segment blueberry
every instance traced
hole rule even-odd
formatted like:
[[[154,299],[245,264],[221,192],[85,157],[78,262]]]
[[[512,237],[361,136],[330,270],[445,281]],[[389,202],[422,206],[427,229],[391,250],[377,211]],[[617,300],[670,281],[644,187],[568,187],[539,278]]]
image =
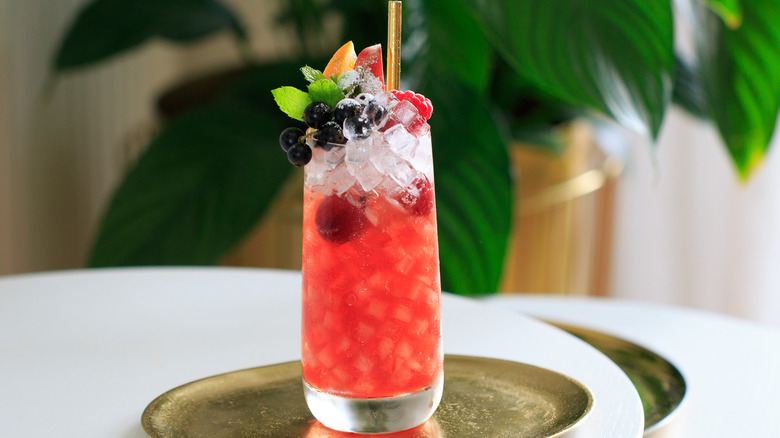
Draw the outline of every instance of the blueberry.
[[[288,159],[294,166],[299,167],[305,166],[311,160],[312,156],[312,152],[309,146],[302,143],[296,143],[288,149],[287,154]]]
[[[334,144],[346,144],[347,140],[344,136],[341,127],[334,121],[326,123],[323,127],[318,130],[316,138],[317,140],[316,145],[327,151],[331,149]]]
[[[315,102],[308,105],[304,111],[303,117],[306,124],[311,128],[318,129],[333,118],[333,114],[331,108],[326,104],[322,102]]]
[[[346,98],[338,102],[334,110],[334,120],[339,126],[343,126],[344,121],[349,118],[357,116],[362,113],[363,107],[356,99]]]
[[[302,130],[294,127],[290,127],[283,130],[279,138],[280,145],[285,152],[289,150],[296,142],[297,144],[299,140],[304,134]]]
[[[352,138],[363,139],[368,138],[371,134],[371,130],[372,122],[363,117],[354,117],[347,119],[344,123],[344,133],[346,137],[352,139]]]

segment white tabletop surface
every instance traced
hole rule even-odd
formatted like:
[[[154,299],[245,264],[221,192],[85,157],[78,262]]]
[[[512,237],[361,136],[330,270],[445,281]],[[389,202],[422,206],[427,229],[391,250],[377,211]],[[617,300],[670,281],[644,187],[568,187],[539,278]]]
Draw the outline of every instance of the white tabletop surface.
[[[200,378],[236,370],[300,359],[300,272],[215,268],[150,268],[47,273],[0,278],[0,437],[144,438],[139,416],[148,403],[166,390]],[[643,425],[641,401],[625,375],[607,358],[572,336],[518,313],[448,294],[443,301],[443,327],[446,353],[493,357],[523,362],[555,370],[579,380],[592,391],[595,401],[590,417],[568,437],[640,438]]]
[[[512,309],[548,320],[572,324],[618,336],[646,347],[664,356],[682,372],[688,385],[686,398],[678,413],[666,427],[658,430],[658,436],[694,438],[780,437],[780,429],[776,415],[780,412],[780,331],[739,319],[704,311],[646,303],[603,298],[548,296],[499,295],[486,300],[503,309]]]

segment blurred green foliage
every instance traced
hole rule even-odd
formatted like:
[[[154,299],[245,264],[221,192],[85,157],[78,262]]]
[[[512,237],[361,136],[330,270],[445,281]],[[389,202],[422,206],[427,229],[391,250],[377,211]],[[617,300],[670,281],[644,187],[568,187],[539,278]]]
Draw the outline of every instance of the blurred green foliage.
[[[673,102],[715,123],[742,179],[747,178],[766,152],[780,105],[780,16],[774,0],[690,0],[688,21],[696,36],[697,60],[689,64],[674,55],[674,15],[670,0],[408,0],[404,2],[403,85],[426,95],[434,102],[433,130],[443,285],[446,290],[469,295],[495,292],[500,278],[512,219],[513,199],[508,149],[514,141],[531,141],[554,151],[562,146],[551,127],[586,112],[599,112],[654,139],[662,125],[666,108]],[[248,32],[236,12],[220,0],[93,0],[79,11],[55,55],[52,69],[57,73],[90,66],[157,38],[188,44],[219,32],[232,34],[247,66],[224,92],[200,106],[177,116],[150,144],[116,190],[106,210],[89,262],[93,266],[217,263],[253,228],[291,172],[277,144],[278,132],[292,122],[276,109],[269,90],[282,85],[303,86],[297,67],[307,64],[319,67],[337,47],[323,47],[323,18],[337,16],[341,23],[339,43],[352,39],[358,49],[386,39],[386,0],[280,0],[282,8],[275,25],[295,28],[298,51],[289,60],[258,64],[248,47]]]

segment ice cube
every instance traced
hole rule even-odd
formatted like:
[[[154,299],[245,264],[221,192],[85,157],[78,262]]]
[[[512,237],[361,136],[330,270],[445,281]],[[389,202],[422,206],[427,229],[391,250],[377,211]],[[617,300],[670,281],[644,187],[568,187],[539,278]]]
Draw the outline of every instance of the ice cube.
[[[413,150],[416,145],[416,138],[409,133],[402,125],[398,124],[391,127],[384,132],[384,140],[389,143],[390,150],[402,156],[410,157]]]
[[[404,208],[398,202],[396,198],[402,194],[405,190],[398,185],[392,178],[385,178],[385,180],[375,189],[379,192],[383,193],[390,203],[400,209]]]
[[[312,158],[309,163],[306,164],[305,169],[305,184],[313,186],[321,184],[326,172],[330,170],[330,167],[325,160],[325,152],[320,148],[312,148]]]
[[[412,121],[415,116],[419,116],[419,113],[416,107],[408,100],[405,100],[400,102],[394,107],[392,112],[398,119],[401,123],[405,125]]]
[[[393,151],[387,148],[376,148],[370,158],[371,162],[375,165],[380,172],[387,173],[395,167],[400,159]]]
[[[335,168],[340,164],[344,162],[346,153],[346,147],[336,146],[329,151],[325,152],[325,160],[331,168]]]
[[[432,178],[433,172],[433,160],[431,146],[431,136],[426,135],[419,138],[415,149],[410,160],[411,165],[416,169]]]
[[[395,95],[391,93],[386,91],[381,92],[376,94],[374,99],[381,105],[387,109],[390,110],[399,103],[398,99]]]
[[[407,128],[415,137],[422,137],[430,132],[430,126],[423,118],[418,116],[417,120]]]
[[[416,107],[409,101],[400,101],[393,109],[391,118],[403,125],[408,131],[417,137],[424,135],[428,132],[430,128],[426,121],[419,113]]]
[[[356,181],[355,177],[350,173],[346,166],[339,166],[327,174],[327,179],[325,183],[334,190],[336,194],[341,195],[346,192],[351,188],[352,188]]]
[[[385,175],[377,169],[375,165],[369,161],[357,164],[347,164],[347,168],[357,181],[362,189],[366,192],[370,192],[384,181]]]
[[[418,173],[406,160],[399,160],[394,167],[387,172],[391,179],[398,183],[399,187],[406,187],[414,181],[418,175]]]
[[[374,122],[375,126],[382,126],[386,121],[392,110],[400,101],[391,93],[384,91],[382,91],[375,96],[365,107],[363,115]]]
[[[376,148],[370,159],[373,164],[375,165],[379,172],[387,175],[401,187],[405,187],[415,179],[417,173],[407,161],[388,148]]]
[[[359,165],[368,161],[370,152],[369,149],[371,144],[366,141],[357,141],[359,142],[349,141],[345,148],[345,162],[351,166]]]

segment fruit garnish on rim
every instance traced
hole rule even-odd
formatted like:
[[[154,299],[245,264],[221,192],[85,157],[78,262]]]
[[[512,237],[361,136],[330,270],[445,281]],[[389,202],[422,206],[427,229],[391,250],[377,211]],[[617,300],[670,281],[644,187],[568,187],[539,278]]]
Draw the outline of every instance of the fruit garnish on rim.
[[[300,70],[308,83],[306,91],[290,86],[284,86],[271,91],[280,109],[290,117],[305,124],[305,128],[291,127],[284,130],[280,136],[280,145],[293,165],[300,167],[309,163],[315,153],[312,149],[321,149],[327,152],[337,146],[351,147],[349,142],[370,138],[372,134],[389,132],[395,125],[401,125],[408,133],[417,138],[426,134],[430,128],[426,121],[432,116],[432,103],[422,95],[409,91],[401,92],[397,90],[386,91],[383,69],[382,48],[380,44],[369,46],[356,55],[353,43],[350,41],[337,50],[322,72],[306,65]]]

